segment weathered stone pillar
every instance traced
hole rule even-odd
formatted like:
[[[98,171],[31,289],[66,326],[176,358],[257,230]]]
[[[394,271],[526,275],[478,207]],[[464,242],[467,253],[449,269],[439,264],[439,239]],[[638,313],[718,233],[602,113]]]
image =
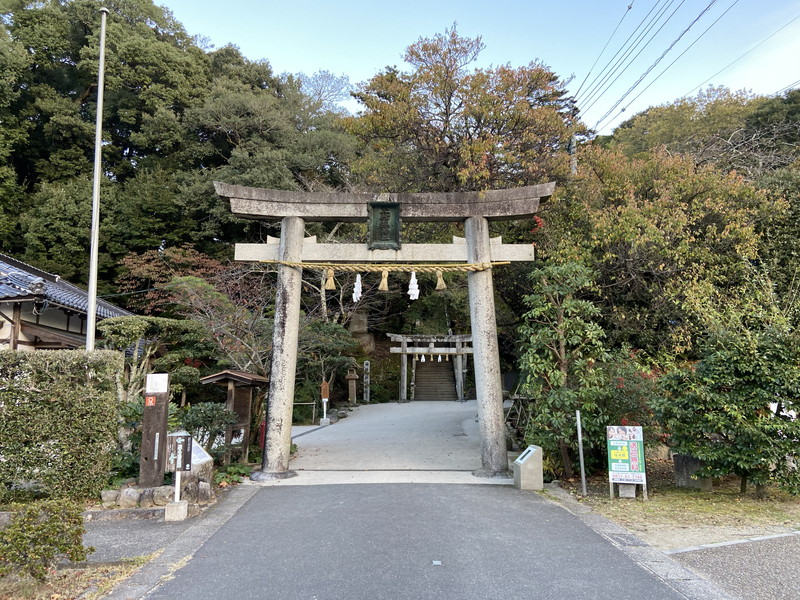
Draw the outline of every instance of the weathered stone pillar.
[[[501,376],[500,370],[492,273],[491,268],[483,271],[470,272],[468,276],[470,310],[479,425],[481,440],[481,451],[482,469],[474,474],[487,477],[508,475],[508,461],[506,449]],[[469,217],[464,224],[469,263],[491,263],[491,253],[488,220],[483,217]]]
[[[261,471],[253,474],[250,478],[256,481],[291,477],[297,474],[288,470],[290,454],[291,434],[299,329],[302,274],[302,268],[278,265],[278,288],[276,293],[270,387],[268,405],[266,440]],[[299,217],[283,217],[279,250],[279,261],[301,262],[304,233],[304,220]]]
[[[456,349],[457,353],[453,357],[453,364],[457,396],[459,401],[464,401],[464,376],[462,364],[462,356],[461,352],[462,348],[462,343],[457,341],[456,344]]]
[[[407,343],[404,339],[401,343],[401,347],[402,351],[400,356],[401,360],[400,385],[399,386],[399,402],[404,403],[408,401],[407,389],[408,387],[408,366]]]

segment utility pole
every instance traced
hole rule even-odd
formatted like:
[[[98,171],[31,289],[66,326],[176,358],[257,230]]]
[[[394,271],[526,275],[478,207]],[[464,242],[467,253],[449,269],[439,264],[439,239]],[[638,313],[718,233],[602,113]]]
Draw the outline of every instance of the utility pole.
[[[99,242],[99,223],[100,217],[99,204],[101,169],[103,97],[104,86],[105,48],[106,24],[107,16],[110,11],[104,7],[100,9],[101,15],[101,24],[99,46],[99,62],[94,163],[90,256],[88,296],[86,331],[86,352],[93,351],[95,347],[96,316],[97,310],[97,290]]]
[[[568,147],[568,152],[570,156],[570,172],[573,177],[577,175],[577,140],[575,135],[572,135],[569,142]]]

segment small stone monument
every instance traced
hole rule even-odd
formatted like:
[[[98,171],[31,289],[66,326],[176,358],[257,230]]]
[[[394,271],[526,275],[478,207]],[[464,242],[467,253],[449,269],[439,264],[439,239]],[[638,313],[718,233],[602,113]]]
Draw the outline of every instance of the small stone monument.
[[[375,349],[375,335],[368,332],[368,317],[366,313],[356,312],[352,314],[348,323],[348,329],[353,337],[358,341],[362,349],[365,354],[371,354]]]
[[[695,457],[685,454],[673,454],[673,461],[676,487],[683,488],[698,489],[702,491],[712,491],[712,479],[708,478],[695,478],[694,475],[700,468],[704,466],[704,463]]]

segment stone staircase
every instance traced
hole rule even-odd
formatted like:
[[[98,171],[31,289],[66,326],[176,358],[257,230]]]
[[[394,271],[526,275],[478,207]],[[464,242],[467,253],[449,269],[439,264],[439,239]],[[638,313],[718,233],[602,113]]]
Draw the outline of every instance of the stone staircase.
[[[444,360],[441,362],[426,360],[425,364],[417,361],[416,368],[415,393],[415,401],[453,401],[457,400],[453,362]]]

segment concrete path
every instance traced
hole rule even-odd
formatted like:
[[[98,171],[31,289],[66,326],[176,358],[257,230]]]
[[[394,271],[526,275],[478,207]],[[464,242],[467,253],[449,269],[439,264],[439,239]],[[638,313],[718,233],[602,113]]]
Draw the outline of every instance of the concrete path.
[[[294,427],[292,431],[293,441],[299,448],[289,467],[298,476],[287,480],[269,481],[258,484],[268,486],[379,483],[431,483],[512,485],[510,478],[477,478],[471,473],[481,467],[480,455],[481,449],[477,418],[477,402],[473,400],[464,402],[424,402],[379,404],[354,407],[347,417],[327,427]]]
[[[462,402],[436,402],[390,403],[355,407],[349,415],[331,426],[294,436],[299,451],[289,464],[292,470],[322,471],[327,470],[385,470],[472,471],[480,468],[480,442],[477,418],[477,401]]]

